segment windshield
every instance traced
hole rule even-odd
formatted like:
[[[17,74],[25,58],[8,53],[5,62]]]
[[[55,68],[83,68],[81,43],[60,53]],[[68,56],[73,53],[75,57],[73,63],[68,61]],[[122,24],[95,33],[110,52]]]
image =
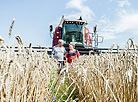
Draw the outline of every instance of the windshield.
[[[82,44],[83,42],[83,25],[77,24],[64,24],[64,28],[63,26],[64,30],[63,28],[64,35],[63,33],[63,38],[66,44],[69,44],[71,42],[76,42],[78,44]]]

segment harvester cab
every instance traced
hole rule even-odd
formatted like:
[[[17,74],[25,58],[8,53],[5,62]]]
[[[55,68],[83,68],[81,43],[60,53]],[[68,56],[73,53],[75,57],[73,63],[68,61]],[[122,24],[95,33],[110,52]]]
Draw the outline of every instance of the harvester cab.
[[[85,26],[89,23],[87,21],[83,21],[81,17],[79,18],[81,19],[75,20],[70,20],[64,19],[64,17],[63,15],[59,25],[56,27],[54,33],[53,31],[53,27],[54,26],[50,25],[50,30],[51,36],[53,40],[52,46],[54,46],[58,44],[58,40],[61,39],[65,41],[64,46],[67,48],[68,47],[70,42],[74,42],[76,46],[76,48],[97,48],[99,43],[102,43],[103,42],[103,38],[102,36],[98,36],[97,31],[97,26],[94,27],[94,32],[92,33],[90,33],[88,28]],[[99,39],[100,37],[101,41],[99,41]]]

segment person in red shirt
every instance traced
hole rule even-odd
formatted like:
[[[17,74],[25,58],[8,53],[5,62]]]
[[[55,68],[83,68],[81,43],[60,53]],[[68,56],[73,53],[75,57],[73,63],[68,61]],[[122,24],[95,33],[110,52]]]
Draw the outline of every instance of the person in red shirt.
[[[80,54],[78,50],[75,49],[75,44],[74,43],[70,43],[69,46],[69,50],[66,54],[65,57],[67,58],[67,62],[70,63],[75,61],[79,58]]]

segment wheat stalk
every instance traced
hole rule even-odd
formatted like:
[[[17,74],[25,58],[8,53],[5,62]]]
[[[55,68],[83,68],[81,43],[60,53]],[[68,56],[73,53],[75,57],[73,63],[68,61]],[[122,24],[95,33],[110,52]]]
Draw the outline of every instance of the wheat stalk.
[[[11,24],[9,32],[9,38],[11,38],[12,30],[13,26],[15,22],[15,18],[13,18],[12,24]]]

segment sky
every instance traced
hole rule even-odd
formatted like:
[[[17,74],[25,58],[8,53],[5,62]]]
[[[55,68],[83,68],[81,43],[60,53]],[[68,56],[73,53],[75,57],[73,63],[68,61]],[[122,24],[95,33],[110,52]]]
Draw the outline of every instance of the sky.
[[[104,42],[101,44],[99,44],[99,47],[112,47],[110,46],[114,43],[115,44],[119,43],[119,44],[122,48],[126,46],[126,43],[129,38],[134,38],[136,44],[138,44],[138,0],[0,0],[0,36],[4,39],[6,43],[12,45],[17,43],[15,37],[16,35],[20,35],[22,39],[27,45],[27,47],[31,41],[34,47],[35,46],[39,45],[44,46],[52,46],[52,39],[50,38],[49,27],[52,24],[54,28],[59,24],[62,15],[64,15],[66,19],[78,19],[81,15],[84,20],[88,21],[88,25],[87,26],[90,30],[92,33],[94,25],[98,25],[98,32],[97,32],[99,35],[104,37]],[[12,33],[11,40],[9,40],[9,29],[12,22],[13,18],[15,18],[15,24],[14,24]]]

